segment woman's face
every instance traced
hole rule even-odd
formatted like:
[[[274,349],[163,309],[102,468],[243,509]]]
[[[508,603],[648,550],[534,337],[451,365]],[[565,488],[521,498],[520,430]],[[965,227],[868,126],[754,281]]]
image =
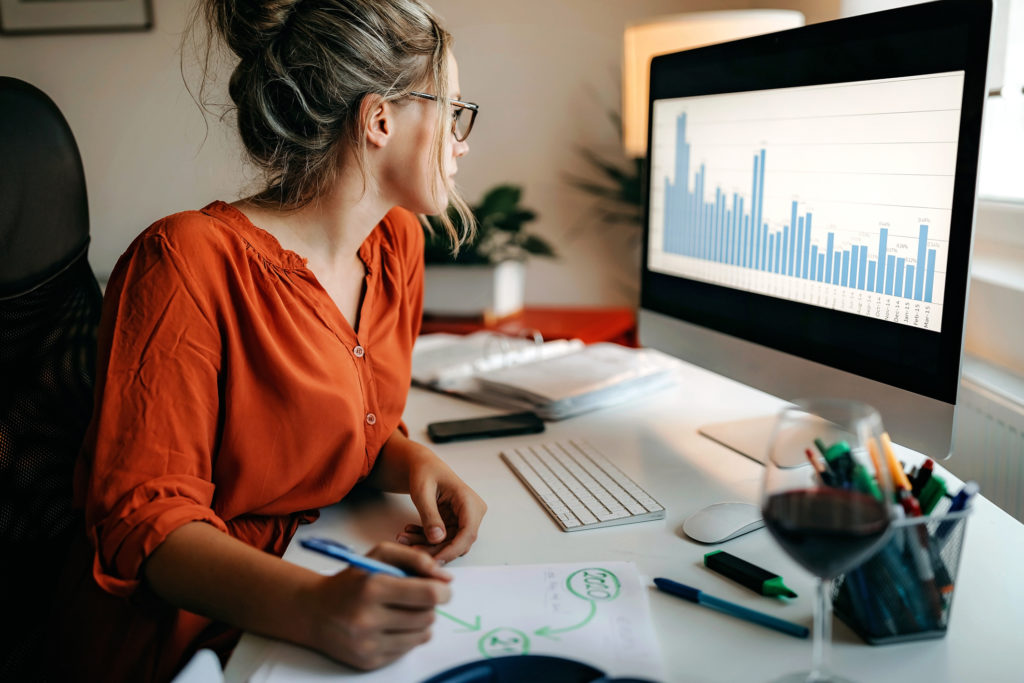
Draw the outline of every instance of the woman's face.
[[[457,160],[469,151],[468,142],[456,140],[449,124],[445,128],[442,158],[443,176],[438,172],[437,164],[432,160],[437,111],[437,102],[430,100],[411,96],[401,108],[397,117],[398,125],[403,128],[392,157],[394,163],[387,175],[398,204],[413,212],[431,215],[442,213],[448,206],[448,195],[443,178],[452,178],[457,171]],[[451,99],[461,99],[457,62],[449,52],[448,60],[449,80],[449,92],[442,94]],[[450,118],[453,113],[453,105],[448,104],[446,116]]]

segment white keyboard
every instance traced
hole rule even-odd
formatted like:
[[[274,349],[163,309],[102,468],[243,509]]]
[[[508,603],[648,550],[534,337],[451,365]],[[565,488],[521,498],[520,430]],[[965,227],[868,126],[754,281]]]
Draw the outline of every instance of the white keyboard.
[[[547,443],[511,449],[499,455],[530,490],[565,532],[665,518],[665,508],[594,448],[582,440],[566,440],[561,442]]]

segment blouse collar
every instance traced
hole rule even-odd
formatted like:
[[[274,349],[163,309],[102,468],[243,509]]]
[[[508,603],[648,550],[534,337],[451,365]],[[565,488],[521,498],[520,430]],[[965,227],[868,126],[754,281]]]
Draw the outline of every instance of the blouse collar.
[[[292,251],[284,248],[271,233],[253,224],[243,212],[228,203],[219,200],[211,203],[202,209],[203,213],[222,220],[239,233],[246,242],[268,262],[276,267],[288,270],[305,270],[307,266],[307,259]],[[358,253],[369,273],[374,273],[378,269],[380,232],[376,227],[360,246]]]

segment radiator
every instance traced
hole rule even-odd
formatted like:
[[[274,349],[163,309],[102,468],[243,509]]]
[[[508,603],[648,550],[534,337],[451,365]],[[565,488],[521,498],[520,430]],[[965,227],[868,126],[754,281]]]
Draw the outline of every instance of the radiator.
[[[983,495],[1018,520],[1024,522],[1024,404],[1012,395],[991,384],[965,375],[958,398],[958,408],[952,458],[941,463],[963,481],[973,480],[977,482]]]

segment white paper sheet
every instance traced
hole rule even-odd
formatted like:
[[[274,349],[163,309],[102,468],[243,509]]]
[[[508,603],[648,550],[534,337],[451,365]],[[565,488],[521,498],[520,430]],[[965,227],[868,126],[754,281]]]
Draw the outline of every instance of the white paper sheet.
[[[597,562],[564,564],[453,568],[453,600],[439,609],[431,640],[385,668],[369,673],[358,672],[305,649],[282,643],[275,643],[264,664],[249,681],[331,681],[356,677],[366,683],[410,683],[422,681],[455,665],[483,658],[523,653],[552,655],[576,659],[603,670],[607,675],[641,677],[657,681],[665,679],[660,650],[651,623],[646,588],[632,562]]]

